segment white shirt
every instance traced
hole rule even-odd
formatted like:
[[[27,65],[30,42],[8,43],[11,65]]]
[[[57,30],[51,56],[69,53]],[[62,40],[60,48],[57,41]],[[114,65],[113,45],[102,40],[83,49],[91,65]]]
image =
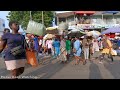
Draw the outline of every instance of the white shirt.
[[[47,47],[52,49],[52,40],[48,40],[47,39],[46,44]]]
[[[42,42],[44,41],[40,40],[39,43],[39,45],[42,45]]]

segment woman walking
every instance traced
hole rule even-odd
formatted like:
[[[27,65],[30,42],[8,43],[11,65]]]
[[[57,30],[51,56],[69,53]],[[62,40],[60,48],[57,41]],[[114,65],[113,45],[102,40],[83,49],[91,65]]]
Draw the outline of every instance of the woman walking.
[[[94,38],[93,45],[93,53],[96,53],[94,52],[99,51],[99,45],[97,40],[95,39]]]
[[[53,41],[53,46],[55,49],[55,57],[57,57],[57,60],[60,54],[60,41],[56,38],[54,42]]]
[[[98,63],[103,63],[102,60],[104,60],[104,56],[107,54],[110,58],[111,60],[111,64],[112,64],[114,60],[113,59],[113,55],[115,55],[115,53],[113,51],[113,47],[112,42],[107,38],[109,37],[105,36],[103,38],[103,49],[101,53],[103,54],[101,55],[100,56],[100,62]]]
[[[7,44],[7,48],[5,54],[5,62],[7,70],[10,70],[12,75],[12,78],[17,79],[17,76],[21,75],[24,71],[25,64],[26,60],[26,54],[24,44],[24,39],[25,39],[22,35],[18,33],[19,29],[19,26],[17,22],[15,21],[11,21],[10,23],[9,21],[9,26],[12,31],[12,33],[7,33],[2,36],[2,43],[0,45],[2,48],[0,50],[1,53],[4,49]],[[18,46],[21,46],[21,50],[23,50],[22,53],[21,53],[18,55],[13,54],[11,51]]]
[[[88,40],[87,36],[85,36],[82,43],[84,54],[84,59],[87,61],[89,58],[89,46],[90,44]]]
[[[82,60],[84,66],[86,63],[86,61],[80,57],[81,55],[81,50],[82,52],[81,48],[81,44],[78,38],[76,36],[75,40],[76,40],[74,43],[74,49],[72,50],[76,53],[74,53],[76,61],[75,65],[78,65],[80,60],[81,62]]]
[[[48,55],[50,55],[51,57],[52,53],[52,39],[48,39],[46,42],[47,52],[48,50]]]
[[[66,44],[67,57],[67,60],[69,60],[71,52],[71,42],[69,37],[67,37]]]
[[[93,53],[93,58],[96,59],[99,57],[99,44],[96,38],[95,40],[94,38],[93,43],[93,51],[92,49]]]
[[[66,63],[67,61],[67,57],[66,56],[67,52],[65,48],[66,48],[66,45],[65,40],[62,36],[61,38],[60,47],[61,52],[60,57],[61,63]]]

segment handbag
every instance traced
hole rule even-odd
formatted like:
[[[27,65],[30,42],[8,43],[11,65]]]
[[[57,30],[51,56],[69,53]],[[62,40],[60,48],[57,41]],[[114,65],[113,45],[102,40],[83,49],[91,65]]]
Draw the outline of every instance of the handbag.
[[[25,53],[25,51],[22,46],[23,45],[20,45],[12,49],[11,50],[12,55],[16,56],[19,55],[21,55],[24,51]]]
[[[23,38],[22,44],[12,49],[11,50],[11,54],[15,56],[21,55],[21,54],[25,52],[25,42],[23,36],[21,34],[22,40]],[[24,43],[24,47],[22,46]]]
[[[39,65],[37,60],[36,57],[35,52],[33,51],[31,51],[27,49],[26,50],[27,63],[34,67],[35,67]]]

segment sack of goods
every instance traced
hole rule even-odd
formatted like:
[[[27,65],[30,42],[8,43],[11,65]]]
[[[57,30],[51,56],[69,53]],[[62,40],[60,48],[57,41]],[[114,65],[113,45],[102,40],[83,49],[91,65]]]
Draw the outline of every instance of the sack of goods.
[[[67,33],[68,29],[68,24],[63,22],[61,23],[60,23],[58,27],[58,31],[59,35],[62,35],[63,33]]]
[[[59,24],[58,29],[59,30],[68,30],[68,24],[63,22]]]
[[[44,25],[40,23],[38,23],[34,21],[30,20],[27,27],[27,30],[24,31],[27,33],[34,34],[35,35],[42,36],[46,34],[46,29]]]

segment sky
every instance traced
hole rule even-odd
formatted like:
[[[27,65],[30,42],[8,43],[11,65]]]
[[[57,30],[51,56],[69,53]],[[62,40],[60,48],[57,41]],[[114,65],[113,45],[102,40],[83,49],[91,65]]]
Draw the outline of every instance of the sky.
[[[9,28],[8,24],[9,22],[6,17],[10,11],[0,11],[0,18],[4,19],[5,21],[5,28]],[[19,32],[20,30],[20,32],[24,30],[20,28]]]
[[[0,18],[4,19],[5,21],[5,27],[8,28],[9,28],[8,24],[9,22],[6,17],[8,15],[9,11],[0,11]]]

